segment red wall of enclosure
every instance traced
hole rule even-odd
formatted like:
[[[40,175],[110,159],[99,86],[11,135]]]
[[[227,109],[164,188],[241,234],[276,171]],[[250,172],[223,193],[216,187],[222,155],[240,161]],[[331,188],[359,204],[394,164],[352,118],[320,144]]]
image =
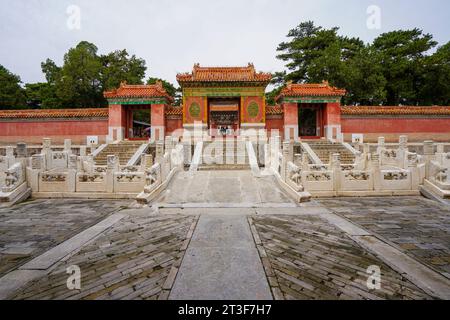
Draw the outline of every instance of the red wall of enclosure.
[[[108,119],[103,120],[57,120],[51,121],[47,120],[27,121],[0,121],[0,144],[15,143],[20,141],[28,143],[41,143],[43,138],[51,138],[53,143],[62,143],[66,139],[72,139],[72,144],[86,144],[86,135],[98,136],[100,143],[104,142],[108,133]]]
[[[356,118],[343,118],[341,120],[341,127],[346,139],[351,137],[351,133],[360,134],[364,134],[364,140],[368,142],[371,141],[376,141],[379,136],[384,136],[387,140],[394,141],[398,141],[398,136],[403,134],[408,135],[410,141],[420,141],[430,139],[437,141],[450,141],[450,118],[375,118],[371,117],[364,118],[360,117]]]

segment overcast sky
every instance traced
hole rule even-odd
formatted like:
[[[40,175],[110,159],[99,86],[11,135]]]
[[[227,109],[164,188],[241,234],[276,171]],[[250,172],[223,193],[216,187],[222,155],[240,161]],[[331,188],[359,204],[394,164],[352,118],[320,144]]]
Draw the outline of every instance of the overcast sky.
[[[286,39],[287,32],[303,21],[312,20],[318,25],[326,27],[339,26],[341,34],[358,37],[368,42],[381,33],[393,30],[418,27],[433,35],[441,45],[450,41],[450,0],[411,1],[405,0],[305,0],[120,0],[0,0],[0,63],[14,73],[19,75],[23,82],[35,82],[45,80],[39,64],[47,58],[51,58],[60,66],[65,52],[82,40],[93,42],[99,49],[99,53],[106,53],[113,50],[126,48],[129,52],[147,60],[147,76],[160,77],[175,83],[176,73],[190,71],[194,63],[198,62],[202,65],[245,65],[251,61],[259,71],[273,72],[283,70],[283,63],[275,58],[277,45]],[[381,29],[371,29],[367,28],[367,7],[377,5],[381,10]],[[66,11],[72,4],[80,8],[80,29],[76,29],[76,19]]]

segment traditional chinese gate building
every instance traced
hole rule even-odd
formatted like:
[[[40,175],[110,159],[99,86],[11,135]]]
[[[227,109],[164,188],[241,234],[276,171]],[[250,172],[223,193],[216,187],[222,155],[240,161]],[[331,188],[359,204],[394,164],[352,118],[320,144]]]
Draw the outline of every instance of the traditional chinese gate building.
[[[283,120],[284,130],[284,134],[286,138],[307,138],[312,139],[325,137],[329,139],[335,139],[340,137],[341,133],[341,119],[340,102],[346,91],[331,86],[325,81],[320,84],[294,84],[290,83],[284,88],[276,99],[281,106],[284,116]]]
[[[189,130],[193,129],[195,125],[200,126],[212,136],[223,135],[235,135],[240,130],[265,128],[266,116],[265,90],[271,79],[271,73],[256,72],[252,63],[245,67],[202,67],[198,64],[195,64],[191,73],[177,74],[177,80],[182,88],[183,100],[183,128]]]
[[[122,83],[118,89],[105,92],[104,95],[107,99],[109,104],[108,135],[111,141],[124,139],[135,140],[148,140],[150,136],[158,140],[162,140],[165,134],[166,120],[165,114],[170,105],[174,100],[164,89],[160,81],[153,85],[129,85]]]

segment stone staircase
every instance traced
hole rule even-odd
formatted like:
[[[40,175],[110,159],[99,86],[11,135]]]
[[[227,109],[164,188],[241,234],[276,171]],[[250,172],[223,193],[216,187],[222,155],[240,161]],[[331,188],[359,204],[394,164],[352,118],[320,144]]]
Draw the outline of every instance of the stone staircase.
[[[96,165],[107,165],[107,155],[115,155],[119,157],[120,165],[126,165],[127,163],[136,152],[143,142],[135,141],[120,141],[122,142],[112,144],[108,144],[94,159]]]
[[[339,153],[342,164],[353,164],[355,160],[354,155],[341,143],[335,142],[331,142],[327,140],[302,140],[309,145],[314,152],[324,164],[328,164],[330,161],[330,154]]]
[[[250,168],[248,156],[245,146],[245,142],[237,139],[232,140],[222,141],[219,140],[213,143],[221,144],[221,147],[216,146],[213,150],[213,154],[214,160],[212,163],[203,163],[207,160],[211,161],[211,155],[208,155],[210,148],[212,148],[211,144],[213,142],[205,141],[203,145],[203,152],[202,150],[203,159],[202,163],[199,165],[198,169],[203,171],[208,170],[249,170]]]

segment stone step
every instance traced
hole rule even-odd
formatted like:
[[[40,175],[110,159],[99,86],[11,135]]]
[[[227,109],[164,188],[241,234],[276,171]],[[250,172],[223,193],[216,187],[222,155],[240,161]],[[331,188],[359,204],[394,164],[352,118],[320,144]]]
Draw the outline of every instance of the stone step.
[[[223,170],[249,170],[250,168],[251,167],[247,164],[232,164],[234,165],[229,164],[225,164],[223,165],[200,165],[198,168],[199,171],[204,171]]]

